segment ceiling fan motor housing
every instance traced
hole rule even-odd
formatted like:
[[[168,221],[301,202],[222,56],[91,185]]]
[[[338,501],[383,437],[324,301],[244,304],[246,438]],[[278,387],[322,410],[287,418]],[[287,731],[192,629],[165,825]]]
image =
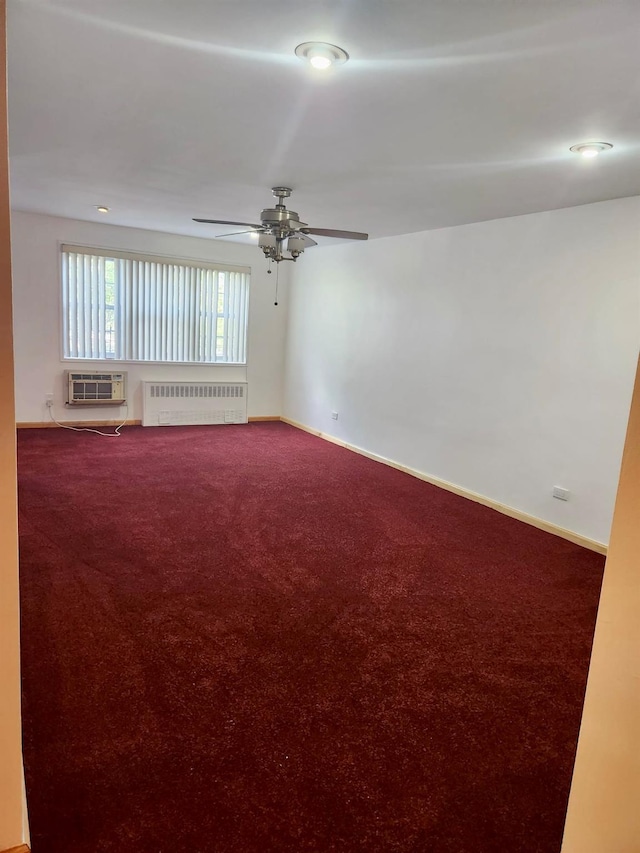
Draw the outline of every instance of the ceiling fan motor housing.
[[[264,209],[261,213],[261,221],[264,226],[277,227],[283,225],[290,228],[289,222],[300,227],[301,224],[298,217],[298,213],[287,209],[283,208]]]

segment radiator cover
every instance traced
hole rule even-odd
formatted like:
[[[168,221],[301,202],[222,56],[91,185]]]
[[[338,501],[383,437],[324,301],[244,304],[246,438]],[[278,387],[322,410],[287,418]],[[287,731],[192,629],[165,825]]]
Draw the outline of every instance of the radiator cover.
[[[239,382],[162,382],[144,381],[143,386],[143,426],[161,426],[182,425],[247,423],[247,383]]]

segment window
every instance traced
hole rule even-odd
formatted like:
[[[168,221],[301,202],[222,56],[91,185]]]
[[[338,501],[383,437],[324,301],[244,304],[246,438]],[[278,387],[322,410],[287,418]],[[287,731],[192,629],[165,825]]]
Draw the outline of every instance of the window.
[[[63,245],[62,250],[63,356],[71,359],[197,363],[244,363],[246,359],[246,336],[248,307],[249,269],[187,261]]]

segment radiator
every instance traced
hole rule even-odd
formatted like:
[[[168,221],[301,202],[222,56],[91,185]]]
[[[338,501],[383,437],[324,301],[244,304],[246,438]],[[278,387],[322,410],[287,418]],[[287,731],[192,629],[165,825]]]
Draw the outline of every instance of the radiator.
[[[143,386],[143,411],[142,426],[151,426],[247,423],[247,383],[237,382],[160,382],[144,381]]]

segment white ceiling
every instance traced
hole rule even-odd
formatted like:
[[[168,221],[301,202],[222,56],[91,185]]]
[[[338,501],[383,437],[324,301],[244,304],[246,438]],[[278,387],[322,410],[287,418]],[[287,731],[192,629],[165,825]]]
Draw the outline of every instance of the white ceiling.
[[[9,0],[9,111],[12,203],[16,209],[210,237],[225,230],[191,222],[191,216],[254,221],[262,208],[272,206],[271,185],[282,184],[295,188],[290,206],[312,226],[364,230],[377,237],[568,206],[640,193],[640,0],[316,0],[312,3],[274,0]],[[349,51],[350,62],[322,74],[293,57],[296,44],[310,40],[329,41]],[[589,162],[567,151],[571,144],[593,139],[613,142],[615,149]],[[98,203],[113,209],[107,217],[94,211]]]

